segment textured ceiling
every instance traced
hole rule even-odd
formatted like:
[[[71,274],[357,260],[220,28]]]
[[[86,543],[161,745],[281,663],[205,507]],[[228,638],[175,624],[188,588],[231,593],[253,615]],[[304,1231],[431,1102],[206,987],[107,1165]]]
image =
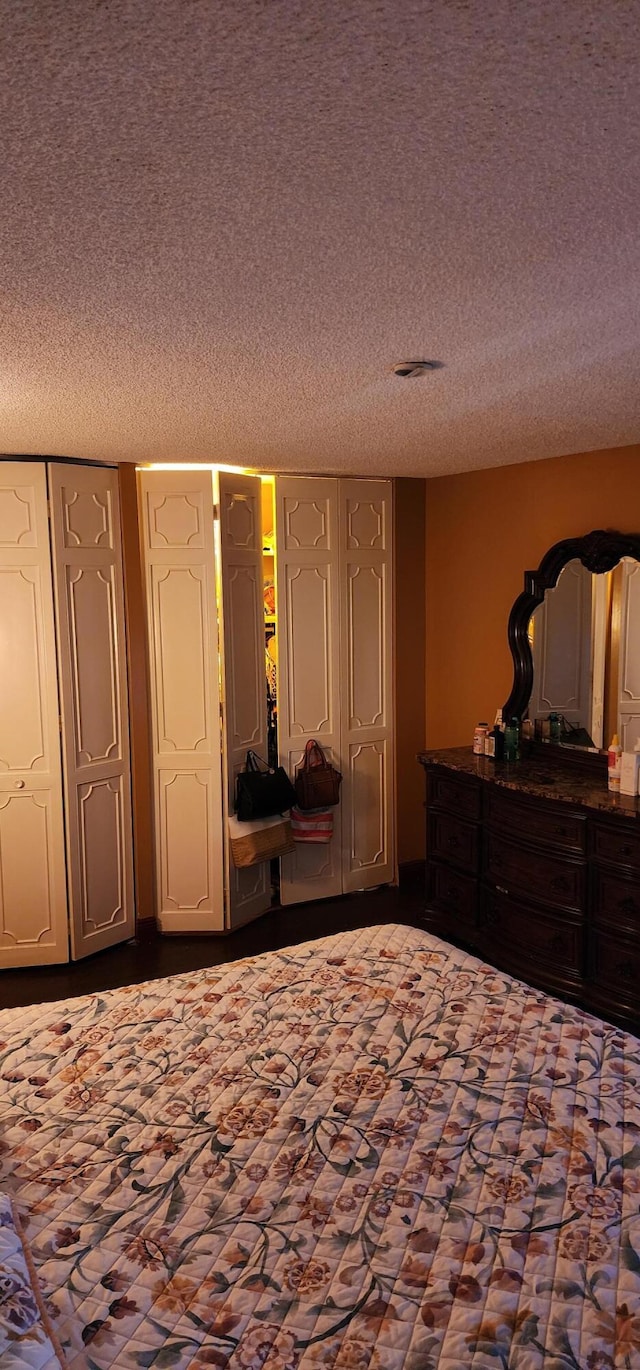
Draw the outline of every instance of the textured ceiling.
[[[203,460],[285,469],[430,475],[631,443],[640,440],[640,159],[638,131],[639,0],[344,0],[11,0],[3,9],[0,43],[0,450],[122,460]],[[388,372],[393,361],[417,357],[440,358],[446,367],[419,380],[400,381]]]

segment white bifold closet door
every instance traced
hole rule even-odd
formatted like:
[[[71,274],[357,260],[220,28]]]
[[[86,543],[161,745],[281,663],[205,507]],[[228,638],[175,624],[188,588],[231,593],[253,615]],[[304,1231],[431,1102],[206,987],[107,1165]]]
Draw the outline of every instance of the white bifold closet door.
[[[130,761],[122,551],[117,470],[110,468],[54,463],[49,465],[52,547],[60,681],[69,910],[72,957],[78,959],[132,937],[135,929]]]
[[[0,742],[0,966],[4,968],[68,961],[67,901],[58,690],[45,463],[0,462]]]
[[[222,770],[212,471],[140,471],[141,529],[145,565],[150,664],[157,916],[161,932],[223,931],[225,927]]]
[[[393,772],[392,484],[388,481],[276,477],[277,609],[279,646],[278,728],[280,761],[293,776],[310,738],[316,738],[343,776],[340,804],[334,810],[333,842],[325,846],[298,845],[295,852],[281,861],[281,901],[286,904],[375,886],[395,879],[393,815]]]
[[[69,929],[74,960],[134,935],[133,865],[123,589],[117,474],[113,469],[58,463],[0,462],[0,643],[4,652],[0,681],[0,967],[62,962],[69,960]]]
[[[234,806],[235,778],[250,748],[266,757],[267,733],[262,554],[261,485],[259,478],[204,469],[200,472],[157,469],[139,472],[149,637],[154,777],[157,903],[161,931],[224,932],[256,917],[271,905],[270,863],[237,870],[230,861],[227,818]]]
[[[219,471],[216,476],[219,519],[219,542],[221,595],[222,645],[223,739],[225,766],[225,836],[227,832],[227,815],[234,812],[236,777],[245,765],[247,751],[251,749],[267,759],[267,714],[263,593],[262,516],[261,482],[259,477]],[[227,927],[235,928],[265,912],[271,904],[270,862],[263,862],[251,867],[235,869],[225,840],[227,883]]]
[[[393,514],[391,482],[347,479],[339,481],[341,587],[341,757],[344,776],[342,802],[343,890],[349,892],[393,881],[396,876],[394,821],[393,632],[392,614]]]
[[[156,469],[139,472],[147,591],[155,793],[155,826],[159,924],[163,931],[225,931],[265,912],[271,901],[269,862],[237,872],[229,859],[227,821],[234,803],[236,777],[250,749],[266,757],[267,733],[260,478],[225,472]],[[341,803],[334,809],[334,838],[328,846],[301,845],[281,862],[281,902],[303,902],[394,880],[391,571],[392,489],[391,482],[279,477],[275,478],[276,502],[278,661],[278,737],[280,762],[293,776],[309,739],[315,737],[344,776]]]
[[[276,478],[276,567],[278,658],[278,759],[292,779],[303,758],[306,742],[313,738],[319,741],[329,760],[341,770],[340,693],[340,576],[338,480],[280,476]],[[297,844],[294,853],[281,859],[280,897],[283,904],[342,894],[342,854],[343,802],[334,808],[334,835],[329,845]]]

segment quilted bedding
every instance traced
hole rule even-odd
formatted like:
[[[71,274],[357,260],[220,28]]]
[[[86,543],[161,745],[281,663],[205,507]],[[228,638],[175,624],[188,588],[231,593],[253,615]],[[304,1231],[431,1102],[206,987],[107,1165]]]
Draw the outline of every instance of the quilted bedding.
[[[55,1004],[0,1012],[0,1184],[14,1195],[69,1368],[230,1367],[234,1370],[463,1370],[539,1370],[637,1370],[640,1365],[640,1041],[511,979],[463,952],[411,927],[387,926],[348,933],[213,969]]]

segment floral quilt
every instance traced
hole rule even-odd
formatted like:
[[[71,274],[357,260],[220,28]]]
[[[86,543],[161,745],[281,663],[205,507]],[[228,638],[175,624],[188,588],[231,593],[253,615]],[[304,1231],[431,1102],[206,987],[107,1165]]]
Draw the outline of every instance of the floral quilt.
[[[637,1370],[640,1365],[640,1042],[411,927],[385,926],[348,933],[207,970],[50,1005],[0,1012],[0,1182],[16,1199],[67,1365],[74,1370],[229,1367],[233,1370],[540,1370]]]

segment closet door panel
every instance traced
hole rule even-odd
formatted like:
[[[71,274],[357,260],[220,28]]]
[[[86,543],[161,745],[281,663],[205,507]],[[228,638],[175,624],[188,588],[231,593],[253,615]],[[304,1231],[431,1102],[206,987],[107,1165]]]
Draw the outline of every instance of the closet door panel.
[[[55,601],[58,626],[58,651],[62,701],[64,765],[72,954],[78,959],[133,936],[135,928],[131,798],[123,576],[117,472],[112,469],[52,463],[49,468],[51,498]]]
[[[68,961],[67,902],[57,676],[45,464],[27,462],[0,462],[0,642],[10,654],[10,668],[0,672],[0,967],[37,965]]]
[[[207,566],[180,566],[152,565],[150,569],[150,587],[155,654],[155,669],[153,680],[158,749],[161,753],[208,752],[213,731],[211,664],[208,659]]]
[[[342,697],[341,752],[343,759],[343,890],[363,889],[395,879],[393,816],[393,699],[392,648],[392,488],[390,482],[340,480],[341,608],[341,647]]]
[[[345,790],[350,796],[350,806],[345,846],[348,856],[348,871],[354,882],[349,888],[360,888],[356,877],[362,872],[366,877],[366,884],[388,882],[390,839],[388,829],[388,778],[389,772],[387,744],[384,740],[350,745],[344,782]],[[372,874],[382,867],[383,873],[379,878],[372,880]]]
[[[342,769],[340,747],[338,481],[331,479],[282,477],[276,477],[277,609],[279,645],[278,729],[279,759],[292,778],[303,757],[305,744],[311,738],[317,738],[333,764]],[[342,804],[334,808],[334,834],[331,843],[321,846],[298,844],[294,853],[281,860],[281,902],[285,904],[335,895],[342,892]]]
[[[267,759],[267,707],[265,653],[262,539],[262,492],[260,478],[222,471],[217,474],[218,490],[223,672],[223,708],[226,775],[225,852],[227,887],[227,923],[233,929],[267,911],[271,903],[270,862],[263,862],[248,868],[236,869],[231,861],[227,834],[226,815],[234,812],[236,776],[245,766],[247,750],[253,750]]]
[[[216,897],[216,872],[212,871],[208,854],[216,839],[216,827],[219,823],[219,814],[216,810],[216,796],[212,789],[210,772],[176,769],[166,769],[158,772],[158,801],[161,861],[160,876],[160,900],[162,909],[181,915],[190,914],[190,927],[194,916],[203,922],[203,930],[207,930],[206,922]]]
[[[165,932],[220,932],[225,929],[222,770],[214,537],[213,486],[211,472],[156,470],[140,471],[141,531],[147,592],[155,809],[156,885],[159,928]]]

